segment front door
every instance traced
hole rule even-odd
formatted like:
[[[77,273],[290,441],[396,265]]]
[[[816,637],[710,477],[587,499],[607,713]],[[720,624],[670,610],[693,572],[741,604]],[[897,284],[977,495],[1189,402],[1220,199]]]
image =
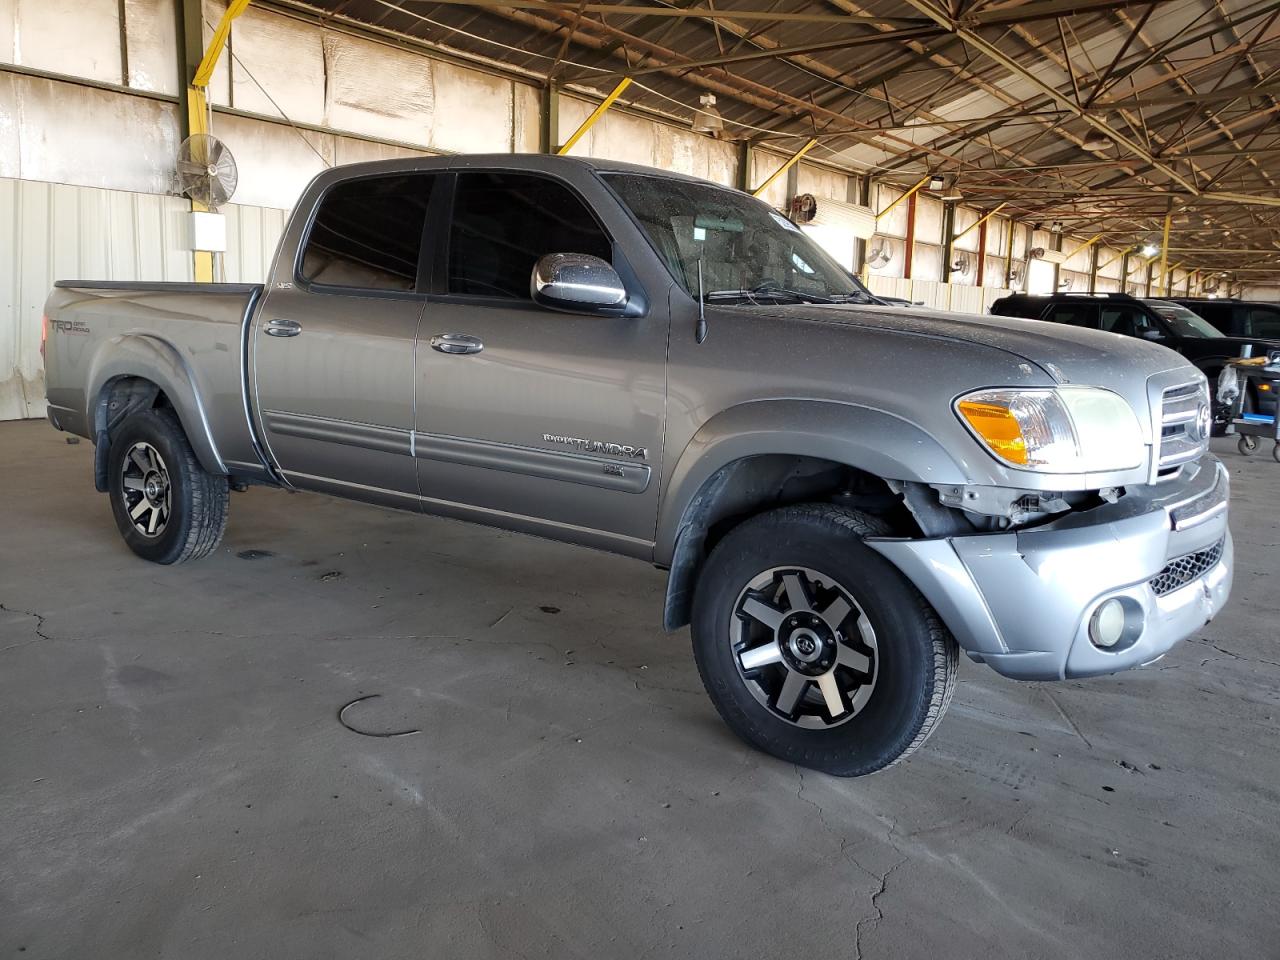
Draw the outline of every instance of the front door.
[[[360,499],[416,508],[418,490],[412,454],[415,340],[425,300],[418,291],[423,234],[436,173],[400,173],[338,182],[322,199],[304,242],[298,270],[281,268],[260,309],[253,334],[251,360],[261,429],[274,461],[290,484]]]
[[[585,316],[549,311],[530,301],[530,279],[535,260],[548,253],[583,253],[611,260],[612,242],[587,205],[566,181],[526,172],[465,169],[457,174],[439,297],[429,304],[418,338],[418,406],[415,441],[420,486],[426,509],[647,556],[654,537],[664,422],[667,315],[665,303],[640,318]]]

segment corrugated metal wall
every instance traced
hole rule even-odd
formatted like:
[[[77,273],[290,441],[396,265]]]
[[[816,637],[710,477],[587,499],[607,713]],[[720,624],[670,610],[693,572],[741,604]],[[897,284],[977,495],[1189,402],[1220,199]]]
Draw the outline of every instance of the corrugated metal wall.
[[[43,366],[39,352],[42,307],[55,279],[156,280],[191,281],[192,260],[187,239],[189,204],[181,198],[42,182],[0,179],[0,316],[11,322],[0,322],[0,420],[44,416]],[[224,265],[226,281],[262,282],[287,215],[283,210],[228,205],[222,209],[228,219],[229,252]]]

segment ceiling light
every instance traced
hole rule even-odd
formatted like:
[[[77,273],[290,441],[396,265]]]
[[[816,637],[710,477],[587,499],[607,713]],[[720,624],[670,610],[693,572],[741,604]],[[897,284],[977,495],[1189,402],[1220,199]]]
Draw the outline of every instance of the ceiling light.
[[[1143,245],[1140,252],[1144,256],[1148,258],[1154,257],[1159,251],[1159,247],[1153,244],[1148,243],[1148,244]]]
[[[714,94],[704,93],[699,98],[700,107],[695,110],[691,126],[692,131],[696,133],[718,136],[724,133],[724,119],[716,108],[716,98]]]
[[[928,187],[929,190],[935,192],[940,191],[944,188],[945,182],[943,176],[939,174],[935,174],[930,176]]]
[[[1050,232],[1053,234],[1061,234],[1063,230],[1063,225],[1061,221],[1053,221],[1050,228]]]
[[[1100,152],[1112,147],[1112,140],[1107,136],[1099,132],[1094,131],[1086,135],[1081,145],[1083,149],[1092,152]]]

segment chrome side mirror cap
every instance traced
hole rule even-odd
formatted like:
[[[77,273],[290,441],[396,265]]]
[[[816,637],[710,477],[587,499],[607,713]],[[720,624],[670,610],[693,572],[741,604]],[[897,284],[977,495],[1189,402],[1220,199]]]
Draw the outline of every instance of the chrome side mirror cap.
[[[531,278],[531,297],[536,303],[554,310],[592,314],[620,315],[627,305],[628,292],[617,271],[605,260],[591,255],[572,253],[553,253],[541,257],[534,266]]]

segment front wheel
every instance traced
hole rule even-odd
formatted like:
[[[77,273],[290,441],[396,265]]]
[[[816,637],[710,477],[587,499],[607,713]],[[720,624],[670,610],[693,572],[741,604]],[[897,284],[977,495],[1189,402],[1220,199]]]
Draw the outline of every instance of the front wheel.
[[[169,564],[200,558],[215,550],[225,530],[229,495],[227,477],[206,472],[196,458],[176,416],[169,410],[143,409],[129,416],[112,438],[108,459],[108,490],[116,523],[127,545],[139,556],[156,563]]]
[[[1243,435],[1239,437],[1237,444],[1238,452],[1243,456],[1247,456],[1253,453],[1257,449],[1258,443],[1256,436],[1250,435]]]
[[[779,758],[838,776],[860,776],[891,766],[917,749],[939,724],[954,691],[959,648],[928,603],[894,566],[861,542],[864,536],[888,533],[874,518],[838,506],[811,504],[778,509],[744,522],[717,545],[702,571],[695,595],[692,628],[695,657],[705,688],[727,725],[745,741]]]

